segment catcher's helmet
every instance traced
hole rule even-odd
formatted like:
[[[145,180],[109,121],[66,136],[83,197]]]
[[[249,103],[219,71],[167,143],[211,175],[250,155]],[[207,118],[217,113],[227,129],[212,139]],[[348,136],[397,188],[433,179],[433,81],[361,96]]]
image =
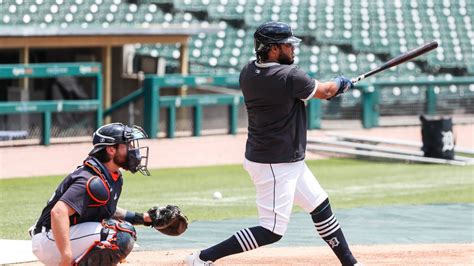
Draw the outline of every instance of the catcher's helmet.
[[[126,144],[128,149],[126,163],[121,167],[134,173],[138,171],[145,175],[150,175],[147,169],[148,157],[148,146],[140,147],[139,143],[139,139],[143,139],[148,137],[142,128],[137,126],[130,127],[120,123],[113,123],[102,126],[93,133],[93,140],[94,148],[90,151],[89,156],[92,156],[96,153],[102,150],[107,146],[110,146],[118,144]],[[139,151],[141,150],[145,151],[142,153]]]
[[[89,155],[92,155],[103,149],[107,146],[110,146],[118,144],[126,144],[131,141],[140,139],[147,138],[147,134],[145,133],[143,129],[137,126],[130,127],[125,125],[121,123],[112,123],[103,126],[99,128],[94,132],[93,137],[93,143],[94,147],[89,153]]]
[[[254,34],[254,39],[255,51],[257,52],[264,47],[271,44],[276,44],[288,43],[297,44],[302,40],[294,36],[291,28],[288,24],[280,22],[271,22],[267,22],[259,26],[256,30]]]

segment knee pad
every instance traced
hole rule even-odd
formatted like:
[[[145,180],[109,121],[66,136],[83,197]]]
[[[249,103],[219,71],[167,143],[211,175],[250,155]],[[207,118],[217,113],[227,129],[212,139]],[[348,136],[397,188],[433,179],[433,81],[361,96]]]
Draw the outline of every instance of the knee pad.
[[[90,249],[85,253],[83,257],[81,256],[80,260],[73,265],[78,266],[84,266],[105,265],[110,266],[114,265],[118,265],[121,261],[118,254],[114,250],[107,248],[103,248],[100,246],[96,245]]]
[[[88,250],[75,260],[75,265],[85,266],[100,265],[116,265],[121,262],[123,262],[132,250],[136,239],[136,232],[134,227],[130,223],[121,221],[120,222],[112,219],[109,219],[102,222],[103,229],[100,235],[104,238],[99,241],[95,241]]]

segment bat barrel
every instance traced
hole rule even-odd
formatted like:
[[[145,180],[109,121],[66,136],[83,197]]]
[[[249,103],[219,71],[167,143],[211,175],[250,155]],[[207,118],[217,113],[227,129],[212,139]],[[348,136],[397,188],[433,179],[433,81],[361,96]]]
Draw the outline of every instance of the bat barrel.
[[[438,47],[438,43],[437,41],[433,41],[420,47],[414,49],[406,53],[396,57],[388,62],[387,61],[387,65],[394,66],[412,59],[428,52]],[[389,63],[393,61],[393,65]]]
[[[428,52],[438,47],[438,41],[433,41],[398,56],[390,60],[378,67],[374,69],[370,70],[370,71],[351,80],[354,84],[358,82],[363,79],[380,72],[408,61],[419,56]]]

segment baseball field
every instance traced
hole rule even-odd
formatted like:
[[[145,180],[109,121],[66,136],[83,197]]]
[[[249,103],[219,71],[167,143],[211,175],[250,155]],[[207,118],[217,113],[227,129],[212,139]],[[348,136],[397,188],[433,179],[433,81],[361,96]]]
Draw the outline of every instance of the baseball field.
[[[366,265],[472,265],[474,261],[474,250],[473,239],[474,167],[420,164],[339,158],[313,160],[309,154],[308,165],[330,196],[333,207],[340,221],[357,258]],[[238,163],[223,163],[205,166],[163,167],[152,170],[150,177],[125,174],[124,189],[119,206],[142,212],[153,205],[175,204],[181,207],[190,220],[188,231],[178,238],[163,237],[151,229],[139,228],[138,245],[126,261],[131,265],[181,265],[184,257],[191,251],[225,239],[241,227],[258,224],[255,203],[255,190],[248,175]],[[337,260],[328,247],[320,240],[311,224],[299,224],[305,217],[300,208],[294,207],[293,224],[280,244],[229,257],[218,261],[217,265],[338,265]],[[28,239],[26,231],[39,215],[42,208],[64,175],[1,179],[0,218],[0,239]],[[168,150],[170,154],[182,152],[183,161],[193,155],[198,162],[201,156],[210,157],[217,152],[203,151],[199,154],[189,145],[191,140],[184,138],[174,141],[175,151]],[[228,143],[212,148],[221,150],[225,147],[231,155],[234,151],[231,144],[236,137],[201,137],[200,142]],[[472,125],[460,138],[472,139]],[[220,191],[224,198],[218,200],[211,197],[215,191]],[[157,140],[156,147],[166,147],[169,141]],[[187,143],[183,149],[176,146],[181,142]],[[299,231],[299,227],[305,227],[308,231]],[[237,144],[242,148],[240,139]],[[163,154],[163,150],[154,154]],[[23,264],[38,264],[32,262]]]

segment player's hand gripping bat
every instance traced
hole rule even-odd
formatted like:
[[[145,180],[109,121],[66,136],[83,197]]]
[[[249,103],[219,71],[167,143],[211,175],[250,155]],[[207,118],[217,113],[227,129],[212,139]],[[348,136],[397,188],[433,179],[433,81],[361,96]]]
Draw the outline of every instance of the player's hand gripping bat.
[[[438,47],[438,43],[435,41],[430,42],[419,47],[407,52],[400,55],[390,60],[374,69],[370,70],[370,71],[355,78],[351,80],[353,84],[355,84],[363,79],[380,72],[408,61],[419,56],[424,54]]]

